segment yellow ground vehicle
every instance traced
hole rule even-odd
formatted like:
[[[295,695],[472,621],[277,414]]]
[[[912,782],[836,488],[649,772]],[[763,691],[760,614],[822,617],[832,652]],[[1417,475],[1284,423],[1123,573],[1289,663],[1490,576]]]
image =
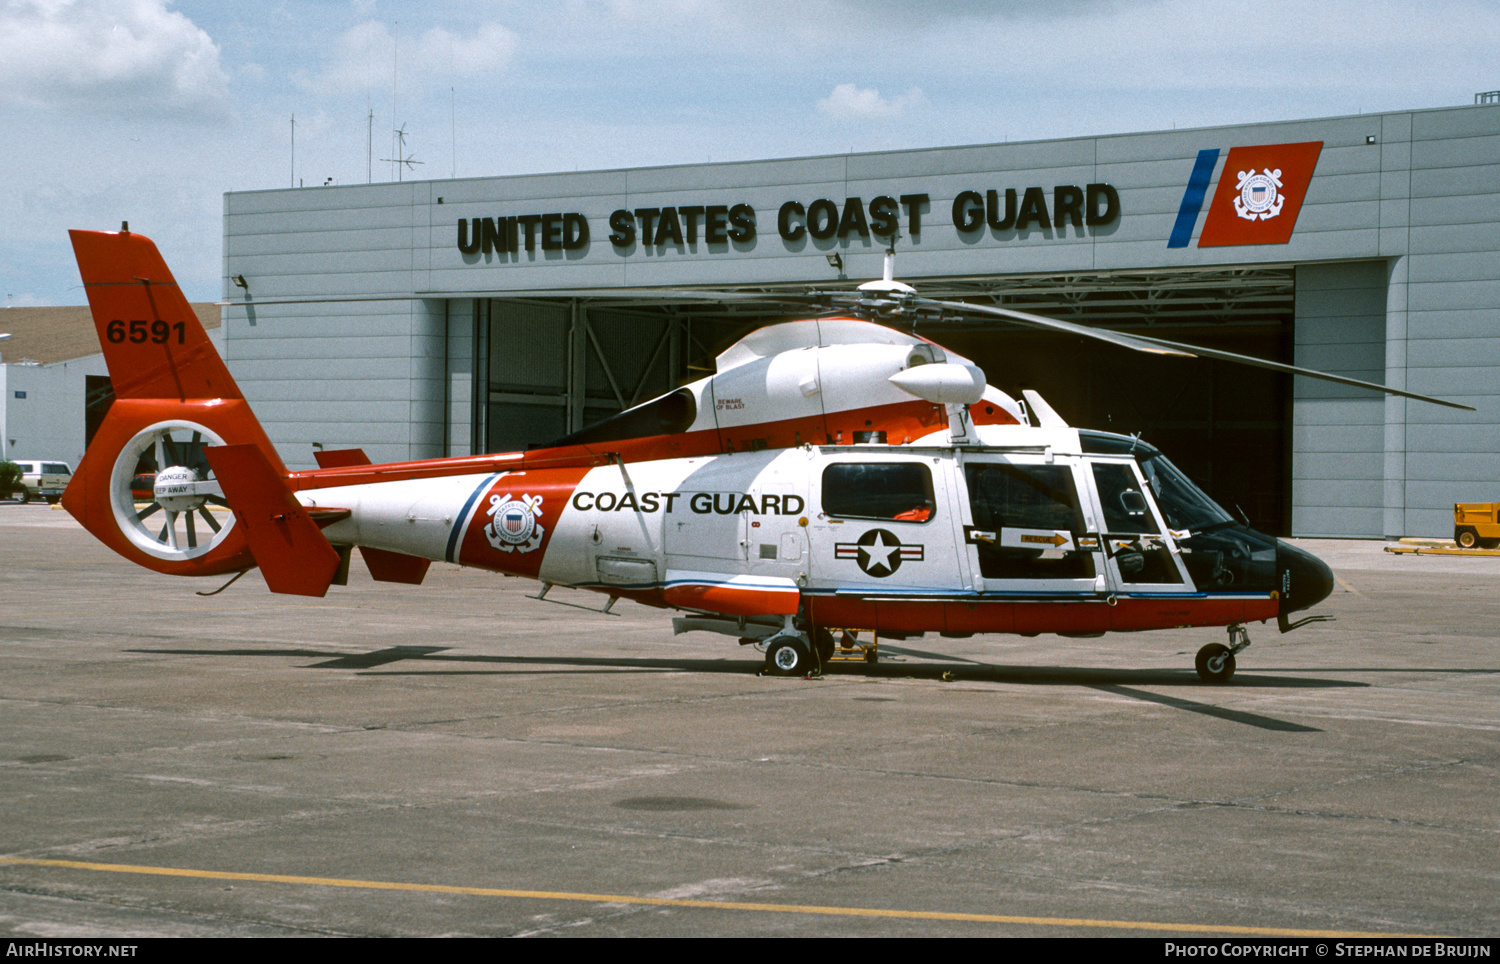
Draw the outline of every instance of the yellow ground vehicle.
[[[1461,548],[1500,548],[1500,503],[1455,503],[1454,508],[1454,540]]]

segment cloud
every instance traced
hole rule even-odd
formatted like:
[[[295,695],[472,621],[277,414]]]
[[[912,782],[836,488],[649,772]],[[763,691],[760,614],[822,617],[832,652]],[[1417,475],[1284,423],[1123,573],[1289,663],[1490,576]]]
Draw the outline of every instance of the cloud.
[[[391,77],[394,38],[386,24],[376,21],[367,21],[347,30],[334,41],[332,60],[318,75],[302,82],[313,89],[328,92],[347,92],[379,88],[390,81]]]
[[[417,53],[417,61],[420,66],[435,71],[445,71],[460,76],[479,76],[504,70],[508,65],[516,49],[516,35],[498,23],[486,23],[472,36],[460,37],[440,28],[429,30],[421,38]]]
[[[823,113],[838,120],[886,120],[898,118],[904,115],[908,109],[926,103],[921,89],[913,87],[905,93],[890,99],[883,98],[877,89],[858,88],[853,82],[836,85],[829,97],[818,100],[818,109]]]
[[[182,14],[167,9],[164,0],[0,0],[0,100],[24,106],[152,113],[221,114],[228,100],[227,76],[220,64],[220,51],[209,35]]]
[[[508,67],[517,46],[516,35],[499,23],[485,23],[470,35],[460,36],[442,28],[429,29],[413,42],[403,39],[399,53],[396,49],[396,36],[385,23],[371,20],[351,28],[335,40],[332,58],[321,72],[309,78],[298,78],[304,86],[323,93],[349,93],[388,88],[392,78],[393,54],[397,57],[395,65],[405,87],[413,77],[450,76],[472,77],[500,73]]]

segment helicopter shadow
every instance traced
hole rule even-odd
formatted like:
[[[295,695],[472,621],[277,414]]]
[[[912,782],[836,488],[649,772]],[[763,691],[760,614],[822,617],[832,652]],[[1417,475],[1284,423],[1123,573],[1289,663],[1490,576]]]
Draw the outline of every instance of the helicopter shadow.
[[[612,672],[623,670],[756,674],[763,667],[763,659],[666,657],[535,655],[517,656],[451,652],[451,646],[398,645],[358,654],[311,647],[275,647],[222,649],[157,648],[124,650],[134,654],[215,657],[274,657],[318,660],[300,668],[369,671],[399,663],[421,663],[407,672],[477,675],[512,673],[511,667],[560,667],[559,672],[589,670]],[[1221,689],[1202,682],[1192,670],[1103,668],[1099,667],[995,664],[882,644],[881,653],[898,656],[899,661],[833,660],[827,667],[828,675],[888,679],[908,678],[941,681],[977,681],[1046,686],[1080,686],[1141,685]],[[1228,688],[1308,689],[1370,686],[1364,682],[1248,673],[1238,673]],[[457,669],[458,664],[492,668]]]
[[[998,665],[888,645],[883,651],[898,656],[900,662],[831,661],[825,673],[830,677],[927,680],[934,682],[985,682],[1037,686],[1077,686],[1263,729],[1286,732],[1321,732],[1314,727],[1138,688],[1144,686],[1216,692],[1250,688],[1291,689],[1362,688],[1371,684],[1354,681],[1240,673],[1229,686],[1208,686],[1190,670]],[[576,656],[510,656],[451,653],[449,647],[400,645],[362,653],[347,653],[309,647],[279,647],[219,649],[132,649],[125,652],[154,655],[312,659],[300,668],[349,670],[371,676],[480,676],[690,673],[760,675],[762,660]]]

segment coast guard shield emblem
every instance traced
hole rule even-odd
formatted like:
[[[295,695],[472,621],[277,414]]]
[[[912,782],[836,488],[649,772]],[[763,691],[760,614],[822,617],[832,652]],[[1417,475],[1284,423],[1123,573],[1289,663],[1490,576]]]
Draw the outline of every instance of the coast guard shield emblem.
[[[1289,243],[1310,186],[1322,148],[1322,141],[1299,143],[1234,147],[1228,152],[1198,240],[1198,247]],[[1186,247],[1199,202],[1185,195],[1183,212],[1179,212],[1179,223],[1168,246]],[[1194,177],[1201,177],[1200,191],[1206,189],[1217,151],[1200,152],[1200,168],[1195,168]],[[1188,195],[1194,191],[1190,183]]]
[[[1240,194],[1232,201],[1238,216],[1247,220],[1267,220],[1281,214],[1285,199],[1279,195],[1279,189],[1283,186],[1280,169],[1272,170],[1268,168],[1259,174],[1249,171],[1238,172],[1238,182],[1236,186]]]
[[[503,496],[490,496],[490,506],[486,513],[491,520],[482,530],[490,545],[503,552],[529,553],[539,547],[546,530],[537,520],[541,515],[542,497],[523,494],[518,501],[508,493]]]

